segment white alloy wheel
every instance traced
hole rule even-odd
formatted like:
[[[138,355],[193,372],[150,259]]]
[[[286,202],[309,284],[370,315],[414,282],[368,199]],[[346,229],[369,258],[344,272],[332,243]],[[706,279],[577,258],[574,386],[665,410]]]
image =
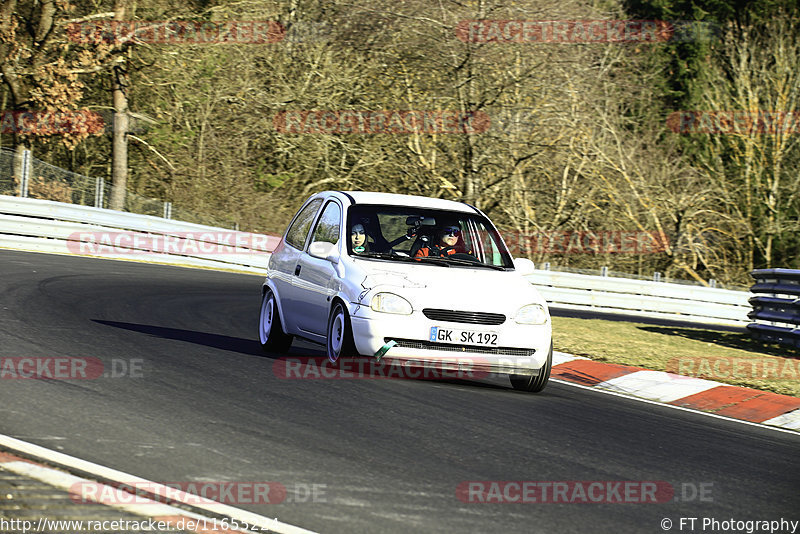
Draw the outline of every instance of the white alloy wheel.
[[[259,324],[259,340],[263,350],[267,352],[286,352],[292,344],[292,337],[283,332],[276,300],[272,291],[268,289],[263,296]]]
[[[329,317],[327,334],[326,349],[327,355],[331,362],[335,362],[342,356],[350,356],[355,355],[355,350],[351,332],[349,318],[341,302],[336,302]]]

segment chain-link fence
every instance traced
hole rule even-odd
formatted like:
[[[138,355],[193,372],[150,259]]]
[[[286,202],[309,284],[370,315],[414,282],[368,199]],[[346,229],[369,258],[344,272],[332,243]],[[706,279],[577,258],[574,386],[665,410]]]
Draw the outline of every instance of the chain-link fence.
[[[88,206],[107,208],[111,194],[112,185],[102,178],[91,178],[49,164],[33,157],[28,157],[27,168],[22,172],[28,179],[22,182],[15,178],[14,166],[15,151],[5,148],[0,148],[0,195],[22,196]],[[226,221],[204,214],[200,214],[178,207],[174,207],[168,202],[143,196],[127,191],[124,210],[128,212],[168,218],[195,223],[226,228],[234,228],[238,226],[232,221]]]
[[[19,185],[15,183],[13,168],[14,163],[13,158],[14,152],[7,149],[0,148],[0,194],[7,195],[19,195]]]

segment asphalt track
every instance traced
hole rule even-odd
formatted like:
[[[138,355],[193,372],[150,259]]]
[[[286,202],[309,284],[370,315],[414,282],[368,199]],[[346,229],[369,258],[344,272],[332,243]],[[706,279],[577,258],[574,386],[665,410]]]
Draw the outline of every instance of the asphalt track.
[[[236,505],[254,512],[320,532],[662,532],[662,518],[673,520],[672,532],[679,532],[679,517],[749,520],[800,519],[799,436],[623,398],[553,382],[541,395],[513,392],[504,378],[473,381],[395,380],[284,380],[272,372],[276,355],[263,355],[255,339],[260,300],[260,277],[144,264],[0,250],[0,357],[95,357],[119,371],[133,362],[141,377],[110,377],[91,380],[0,380],[0,433],[158,482],[206,481],[279,482],[287,488],[291,501],[305,500],[305,490],[317,486],[317,502]],[[616,481],[665,481],[677,490],[677,501],[662,503],[464,503],[455,496],[460,483],[470,481]],[[312,345],[296,343],[291,353],[324,355]],[[707,492],[704,499],[687,500],[702,486]]]

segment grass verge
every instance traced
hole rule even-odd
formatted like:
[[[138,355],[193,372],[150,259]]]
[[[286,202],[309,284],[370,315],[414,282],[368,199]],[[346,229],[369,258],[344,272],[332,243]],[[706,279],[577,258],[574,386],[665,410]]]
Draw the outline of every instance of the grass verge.
[[[750,338],[747,333],[723,332],[706,329],[655,325],[598,319],[552,317],[555,350],[604,362],[633,366],[708,379],[723,383],[800,397],[800,350],[780,345],[764,345]]]

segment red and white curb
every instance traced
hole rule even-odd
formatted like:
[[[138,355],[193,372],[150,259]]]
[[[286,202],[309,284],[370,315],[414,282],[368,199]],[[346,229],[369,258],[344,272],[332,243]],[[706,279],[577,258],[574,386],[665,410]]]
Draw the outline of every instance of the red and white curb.
[[[160,522],[181,530],[206,534],[242,534],[272,532],[284,534],[316,534],[309,530],[220,503],[197,504],[198,497],[151,481],[70,456],[0,434],[0,468],[24,476],[37,480],[63,490],[80,499],[88,500]],[[169,497],[172,501],[186,503],[197,512],[192,512],[137,495],[134,500],[131,494],[110,485],[104,485],[28,459],[22,456],[34,457],[70,470],[76,470],[106,480],[120,482],[130,485],[144,486],[161,497]],[[89,484],[100,488],[97,498],[75,495],[74,488]],[[236,521],[240,524],[247,524],[252,530],[220,528],[221,517]],[[195,528],[186,528],[190,524],[195,524]],[[133,501],[137,504],[122,504]],[[217,524],[217,528],[209,527]],[[211,515],[204,515],[204,511]]]
[[[650,401],[737,420],[790,430],[800,431],[800,398],[725,384],[714,381],[623,365],[605,363],[554,351],[551,378],[561,382],[580,385],[617,394],[636,397]]]

